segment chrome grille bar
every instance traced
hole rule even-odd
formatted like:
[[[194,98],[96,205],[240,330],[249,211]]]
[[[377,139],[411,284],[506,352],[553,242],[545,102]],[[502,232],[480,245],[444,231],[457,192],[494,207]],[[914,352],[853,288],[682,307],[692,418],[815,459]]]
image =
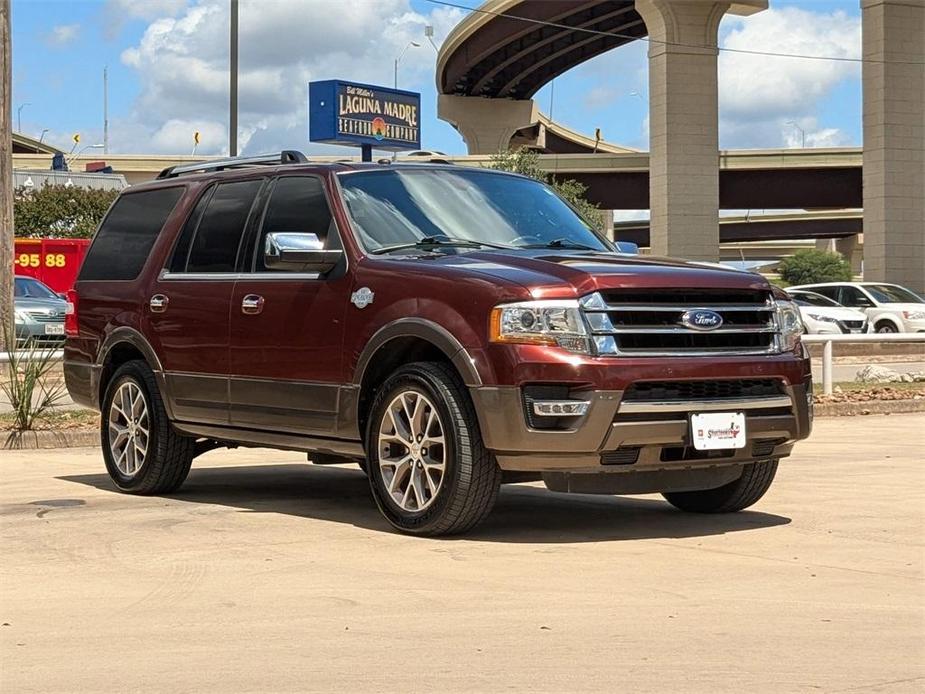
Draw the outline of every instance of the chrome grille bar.
[[[594,293],[583,298],[580,304],[598,355],[656,356],[699,356],[772,354],[779,351],[780,331],[775,303],[771,295],[753,290],[653,290],[644,296],[637,292],[634,296],[640,303],[633,303],[629,296],[619,297],[619,291]],[[686,312],[707,311],[719,314],[724,320],[720,327],[712,329],[699,329],[681,321]]]

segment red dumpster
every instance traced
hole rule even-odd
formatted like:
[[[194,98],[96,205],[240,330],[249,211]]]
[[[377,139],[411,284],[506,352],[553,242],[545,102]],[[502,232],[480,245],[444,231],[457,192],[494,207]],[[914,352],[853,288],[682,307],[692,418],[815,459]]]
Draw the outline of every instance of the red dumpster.
[[[81,264],[90,243],[90,239],[46,239],[16,238],[15,242],[14,265],[14,274],[35,277],[57,292],[65,292],[73,287]]]

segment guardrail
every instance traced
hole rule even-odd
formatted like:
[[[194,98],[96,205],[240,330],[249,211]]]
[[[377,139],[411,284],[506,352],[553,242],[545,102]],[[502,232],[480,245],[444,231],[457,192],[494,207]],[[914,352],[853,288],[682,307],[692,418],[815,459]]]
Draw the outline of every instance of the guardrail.
[[[802,336],[803,342],[808,344],[817,343],[823,343],[822,373],[823,393],[829,396],[833,391],[832,375],[833,343],[925,343],[925,333],[876,333],[874,334],[806,334]]]

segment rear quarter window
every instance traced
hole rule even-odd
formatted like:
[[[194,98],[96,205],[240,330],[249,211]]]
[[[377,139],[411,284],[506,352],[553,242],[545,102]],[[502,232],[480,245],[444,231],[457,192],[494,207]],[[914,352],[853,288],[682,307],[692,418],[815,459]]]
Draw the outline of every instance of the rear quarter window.
[[[78,280],[133,280],[138,276],[162,228],[184,192],[184,187],[179,186],[125,194],[119,198],[108,213],[96,235],[82,266]]]

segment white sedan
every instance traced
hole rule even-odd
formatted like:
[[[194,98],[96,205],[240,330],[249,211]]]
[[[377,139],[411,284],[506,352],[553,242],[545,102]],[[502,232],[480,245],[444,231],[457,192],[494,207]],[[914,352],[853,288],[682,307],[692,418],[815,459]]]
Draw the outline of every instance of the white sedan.
[[[867,315],[863,312],[851,308],[845,307],[831,299],[811,291],[793,289],[787,291],[799,308],[807,334],[865,333],[870,331]]]

